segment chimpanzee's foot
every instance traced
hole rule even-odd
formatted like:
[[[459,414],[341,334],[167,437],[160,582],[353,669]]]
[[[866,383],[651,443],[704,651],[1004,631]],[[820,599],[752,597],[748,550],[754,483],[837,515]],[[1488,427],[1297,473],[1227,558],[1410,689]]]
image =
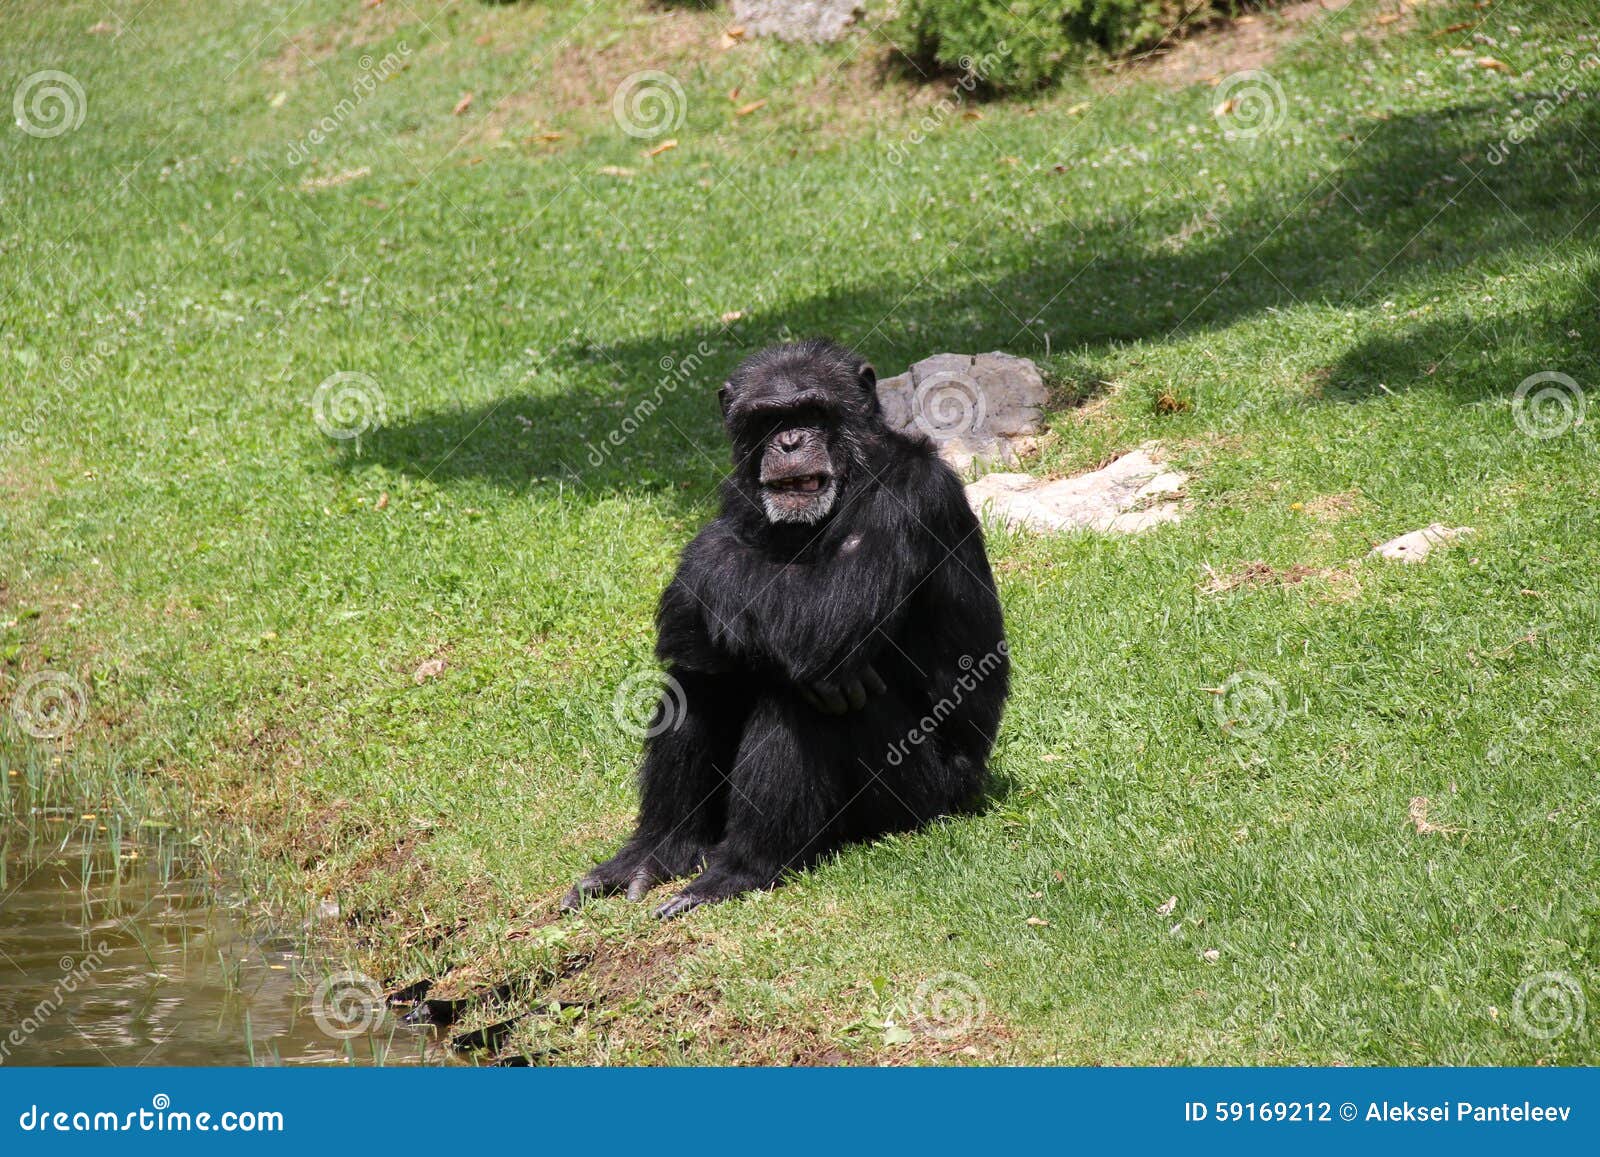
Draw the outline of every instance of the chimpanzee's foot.
[[[561,910],[567,912],[576,911],[591,899],[621,891],[620,886],[593,871],[578,880],[575,884],[562,898],[559,904]]]
[[[684,846],[662,847],[641,851],[630,841],[616,856],[598,865],[578,881],[561,900],[560,906],[563,911],[575,911],[590,899],[625,892],[628,901],[641,901],[655,885],[686,876],[697,870],[703,862],[703,854],[699,849]]]
[[[661,920],[668,920],[683,914],[707,901],[687,892],[682,893],[656,908],[653,913],[654,918]]]
[[[677,896],[655,909],[654,916],[662,920],[671,919],[703,904],[714,903],[733,898],[750,891],[770,889],[776,885],[776,875],[744,871],[737,872],[709,866],[704,873],[692,882]]]

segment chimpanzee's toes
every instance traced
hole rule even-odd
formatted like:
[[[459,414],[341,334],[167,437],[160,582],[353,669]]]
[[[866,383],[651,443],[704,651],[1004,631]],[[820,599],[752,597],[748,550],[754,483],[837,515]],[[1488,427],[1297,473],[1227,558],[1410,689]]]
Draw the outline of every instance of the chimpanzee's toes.
[[[591,873],[580,879],[561,899],[559,906],[562,911],[569,912],[577,911],[589,900],[607,893],[607,884],[602,880]]]
[[[656,908],[653,914],[656,918],[663,921],[677,917],[706,902],[708,898],[686,892],[680,894],[667,902]]]
[[[640,868],[633,876],[628,885],[626,895],[628,900],[634,902],[643,900],[647,894],[660,880],[654,871],[647,865]]]

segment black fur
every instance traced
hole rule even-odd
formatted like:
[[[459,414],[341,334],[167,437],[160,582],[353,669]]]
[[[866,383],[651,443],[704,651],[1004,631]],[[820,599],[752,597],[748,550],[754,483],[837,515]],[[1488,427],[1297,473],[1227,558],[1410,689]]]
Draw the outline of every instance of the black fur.
[[[700,873],[659,916],[777,884],[785,872],[804,868],[843,843],[912,828],[978,801],[1007,692],[1009,671],[1001,612],[979,527],[956,476],[925,439],[892,432],[881,419],[872,368],[831,342],[811,341],[766,349],[741,364],[720,394],[736,466],[724,486],[722,512],[690,542],[659,604],[657,653],[677,687],[664,696],[640,772],[641,806],[635,832],[619,852],[580,880],[563,904],[623,890],[637,900],[654,884]],[[763,478],[825,469],[831,494],[790,494],[784,499],[810,521],[773,521]]]

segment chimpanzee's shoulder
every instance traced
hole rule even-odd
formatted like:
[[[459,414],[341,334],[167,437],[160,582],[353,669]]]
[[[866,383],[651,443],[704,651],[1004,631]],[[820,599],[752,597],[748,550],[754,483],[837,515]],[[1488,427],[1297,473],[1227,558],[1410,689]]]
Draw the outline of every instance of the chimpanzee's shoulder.
[[[938,504],[950,501],[956,496],[964,497],[961,481],[954,469],[939,455],[933,442],[924,436],[892,432],[883,442],[884,462],[879,477],[902,497]]]

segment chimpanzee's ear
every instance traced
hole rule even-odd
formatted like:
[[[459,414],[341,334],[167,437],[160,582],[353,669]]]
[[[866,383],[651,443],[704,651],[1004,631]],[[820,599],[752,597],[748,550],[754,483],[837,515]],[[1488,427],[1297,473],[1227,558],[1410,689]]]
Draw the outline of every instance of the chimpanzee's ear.
[[[719,405],[723,418],[726,419],[728,411],[729,383],[725,381],[722,386],[718,389],[717,394]]]
[[[870,413],[875,416],[881,415],[881,403],[876,388],[877,378],[873,367],[870,363],[862,362],[857,369],[857,375],[859,384],[867,400]]]

